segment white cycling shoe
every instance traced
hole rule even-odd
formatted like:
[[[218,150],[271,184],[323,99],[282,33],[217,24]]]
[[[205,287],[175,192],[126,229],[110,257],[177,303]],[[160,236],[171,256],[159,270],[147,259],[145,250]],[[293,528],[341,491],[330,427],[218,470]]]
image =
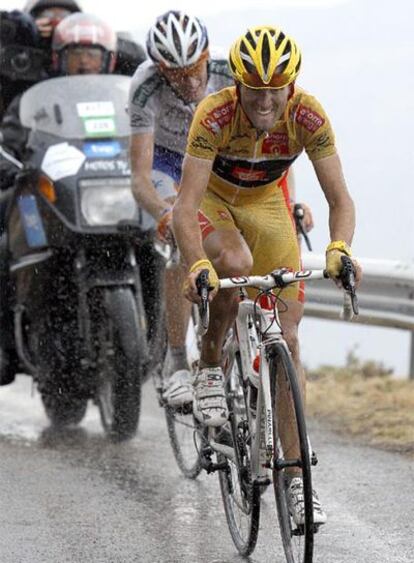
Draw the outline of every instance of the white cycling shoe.
[[[294,477],[291,481],[288,490],[288,504],[289,510],[294,522],[298,526],[303,526],[305,522],[305,510],[303,488],[303,482],[301,477]],[[327,522],[327,516],[321,506],[317,493],[313,489],[313,517],[315,525],[321,525]]]
[[[195,417],[202,423],[207,426],[214,427],[219,427],[226,423],[229,414],[224,389],[224,376],[221,367],[207,367],[199,369],[195,377],[194,384],[194,391],[193,412]]]
[[[193,389],[191,371],[184,369],[174,372],[170,377],[163,393],[163,397],[167,402],[168,405],[172,407],[181,407],[193,401],[194,392]]]

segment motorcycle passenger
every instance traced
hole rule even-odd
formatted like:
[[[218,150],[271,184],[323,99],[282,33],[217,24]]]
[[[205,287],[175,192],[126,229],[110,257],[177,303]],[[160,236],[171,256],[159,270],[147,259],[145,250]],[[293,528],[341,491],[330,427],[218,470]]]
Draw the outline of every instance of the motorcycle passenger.
[[[160,238],[164,241],[171,241],[172,235],[170,230],[171,210],[181,175],[181,166],[186,143],[187,134],[197,103],[208,94],[231,84],[231,77],[225,60],[210,58],[207,29],[199,19],[180,11],[169,11],[159,17],[149,31],[147,37],[147,51],[150,59],[142,64],[134,75],[130,92],[129,111],[131,126],[130,158],[134,196],[140,207],[144,208],[142,227],[149,230],[157,227]],[[171,405],[178,405],[192,400],[192,387],[185,342],[190,306],[182,297],[181,288],[184,279],[182,265],[178,266],[165,272],[167,330],[169,343],[168,356],[168,372],[169,382],[164,396]],[[152,281],[145,280],[144,286]]]
[[[64,18],[74,13],[81,12],[81,8],[77,2],[73,0],[29,0],[24,7],[24,12],[33,17],[36,25],[43,40],[42,43],[45,48],[51,49],[52,36],[55,28]]]
[[[0,10],[0,119],[15,96],[24,91],[33,84],[47,76],[43,67],[43,53],[40,47],[41,38],[33,19],[28,15],[16,10],[9,12]]]
[[[0,12],[0,118],[1,118],[12,100],[32,85],[47,78],[53,74],[51,63],[51,43],[53,30],[60,21],[71,14],[82,10],[74,0],[29,0],[22,11],[17,10]]]
[[[74,13],[61,21],[56,27],[53,33],[52,44],[52,63],[54,71],[59,75],[98,74],[112,73],[115,65],[117,39],[114,30],[105,22],[93,15],[84,13]],[[4,231],[4,215],[7,202],[2,201],[0,207],[0,232],[2,237],[0,244],[0,284],[1,288],[0,299],[0,386],[14,381],[17,365],[14,349],[12,320],[8,305],[8,261]],[[25,160],[28,132],[21,124],[19,118],[19,111],[21,95],[18,95],[10,105],[0,125],[1,146],[14,157],[20,160]],[[18,170],[16,166],[3,158],[2,166],[5,172],[0,185],[2,190],[11,187]]]

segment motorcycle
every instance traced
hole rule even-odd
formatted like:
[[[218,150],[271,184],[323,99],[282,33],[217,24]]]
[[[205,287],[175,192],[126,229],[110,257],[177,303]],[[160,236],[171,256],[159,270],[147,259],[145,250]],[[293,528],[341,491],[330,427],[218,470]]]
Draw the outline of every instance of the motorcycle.
[[[139,228],[140,212],[132,196],[128,151],[129,125],[126,108],[130,77],[114,75],[57,77],[40,83],[25,91],[20,104],[20,121],[30,131],[24,165],[18,174],[6,214],[6,246],[10,263],[9,274],[10,300],[13,306],[14,342],[21,365],[36,381],[47,416],[56,427],[79,423],[85,414],[88,400],[92,399],[98,406],[105,431],[115,439],[122,440],[135,435],[139,419],[142,379],[154,359],[149,352],[147,336],[152,337],[152,346],[158,347],[154,319],[149,331],[140,276],[141,260],[151,263],[149,268],[158,269],[151,241]],[[147,291],[147,300],[154,296],[154,291]],[[153,302],[153,317],[158,317]]]

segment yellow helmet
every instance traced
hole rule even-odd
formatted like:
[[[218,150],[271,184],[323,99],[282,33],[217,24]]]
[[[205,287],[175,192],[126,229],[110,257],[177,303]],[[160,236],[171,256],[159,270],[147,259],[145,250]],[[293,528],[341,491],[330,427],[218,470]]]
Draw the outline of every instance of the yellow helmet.
[[[301,61],[301,53],[295,41],[280,30],[271,26],[261,26],[248,29],[246,33],[235,41],[230,50],[229,58],[230,68],[235,80],[251,88],[282,88],[294,81],[300,71]]]

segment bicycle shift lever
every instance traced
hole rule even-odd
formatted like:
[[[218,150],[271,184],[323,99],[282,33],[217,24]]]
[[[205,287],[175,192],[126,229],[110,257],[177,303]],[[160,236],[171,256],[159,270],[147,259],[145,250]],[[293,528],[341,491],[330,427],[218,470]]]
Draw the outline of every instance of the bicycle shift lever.
[[[306,232],[303,225],[304,214],[304,210],[301,204],[297,202],[294,206],[293,213],[297,230],[303,237],[305,241],[307,247],[309,251],[313,251],[309,237]]]
[[[207,332],[209,323],[209,304],[208,300],[209,286],[209,272],[207,269],[203,269],[197,277],[196,282],[197,291],[201,299],[201,303],[199,305],[199,314],[200,318],[199,322],[197,326],[197,332],[201,337]]]

